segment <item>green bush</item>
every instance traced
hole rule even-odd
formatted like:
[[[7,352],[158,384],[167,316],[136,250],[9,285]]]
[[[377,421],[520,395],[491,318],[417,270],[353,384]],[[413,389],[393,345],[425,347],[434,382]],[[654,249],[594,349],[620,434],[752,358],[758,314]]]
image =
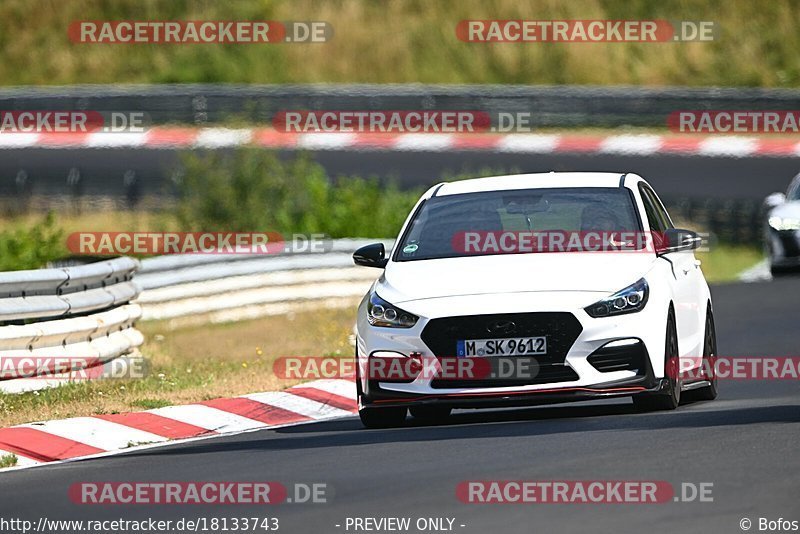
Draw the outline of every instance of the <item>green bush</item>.
[[[395,237],[407,214],[421,194],[421,190],[400,190],[396,185],[358,177],[341,177],[331,181],[322,167],[305,155],[285,160],[278,158],[274,153],[254,148],[243,148],[231,153],[216,151],[202,154],[188,153],[183,156],[185,175],[179,186],[180,194],[176,214],[180,227],[188,231],[274,231],[285,235],[295,233],[323,233],[333,237]]]
[[[16,466],[18,462],[18,457],[14,454],[5,454],[0,457],[0,469],[10,467]]]
[[[56,226],[55,215],[51,211],[44,218],[40,224],[32,228],[23,228],[0,231],[0,271],[20,270],[41,268],[48,262],[64,256],[66,252],[65,243],[62,230]]]

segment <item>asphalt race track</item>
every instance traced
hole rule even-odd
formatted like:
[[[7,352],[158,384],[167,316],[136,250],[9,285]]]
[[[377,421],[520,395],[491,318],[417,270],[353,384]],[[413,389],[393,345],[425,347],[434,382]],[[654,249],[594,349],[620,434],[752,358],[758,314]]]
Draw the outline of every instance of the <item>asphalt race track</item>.
[[[0,517],[67,519],[125,519],[272,515],[279,518],[282,533],[344,533],[347,516],[454,517],[456,533],[655,532],[741,532],[740,519],[750,518],[753,532],[758,532],[758,518],[800,520],[800,498],[794,476],[800,471],[800,382],[774,381],[731,381],[722,383],[718,401],[685,405],[676,411],[638,415],[627,401],[483,412],[460,412],[445,426],[417,426],[408,422],[405,428],[365,431],[355,418],[194,442],[100,459],[88,460],[0,474]],[[279,481],[288,486],[296,482],[328,484],[328,504],[284,504],[273,507],[127,506],[81,506],[70,503],[66,488],[79,481]],[[800,276],[768,282],[713,287],[720,355],[797,356],[800,312]],[[456,499],[456,484],[468,480],[664,480],[679,488],[682,483],[713,483],[713,502],[650,504],[521,504],[487,505],[463,504]]]
[[[480,151],[419,152],[326,150],[314,152],[313,157],[333,176],[374,176],[394,179],[403,186],[428,186],[455,174],[474,174],[487,169],[496,174],[504,172],[590,171],[635,172],[645,177],[663,198],[762,199],[772,192],[785,190],[791,178],[800,172],[796,157],[714,157],[655,154],[644,157],[640,155],[609,155],[569,153],[527,154]],[[170,177],[179,165],[179,152],[166,149],[108,148],[82,149],[8,148],[0,151],[0,196],[16,195],[20,171],[24,171],[28,190],[35,194],[72,196],[77,190],[68,186],[68,177],[72,168],[80,172],[79,195],[123,196],[126,173],[134,175],[138,195],[158,195],[170,190]]]

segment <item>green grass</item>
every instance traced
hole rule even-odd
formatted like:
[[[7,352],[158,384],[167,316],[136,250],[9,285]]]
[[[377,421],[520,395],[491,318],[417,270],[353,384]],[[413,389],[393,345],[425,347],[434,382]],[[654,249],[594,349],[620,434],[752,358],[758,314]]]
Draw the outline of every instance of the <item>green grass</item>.
[[[171,405],[171,402],[165,399],[156,399],[147,398],[143,399],[138,399],[130,402],[131,407],[139,408],[147,410],[155,409],[165,407]]]
[[[31,269],[36,269],[41,267],[47,262],[64,256],[67,251],[63,229],[58,227],[55,214],[51,212],[44,217],[35,221],[33,225],[21,224],[9,229],[0,229],[0,271]]]
[[[18,457],[13,454],[7,454],[0,456],[0,469],[5,468],[16,466],[18,462]]]
[[[57,0],[6,0],[0,4],[0,85],[114,83],[313,83],[326,82],[405,83],[470,83],[734,86],[793,87],[800,85],[800,31],[800,11],[795,1],[707,0],[577,0],[566,2],[547,0],[389,0],[377,2],[354,0],[291,0],[220,2],[201,0],[135,0],[64,2]],[[165,45],[77,44],[68,40],[67,29],[72,20],[264,20],[327,21],[334,29],[334,38],[326,44]],[[652,19],[714,21],[719,29],[714,42],[680,43],[466,43],[456,39],[455,26],[463,19]]]
[[[702,261],[702,270],[708,282],[713,284],[727,282],[736,281],[740,273],[763,260],[763,253],[756,247],[719,244],[712,247],[709,252],[700,252],[695,255]]]

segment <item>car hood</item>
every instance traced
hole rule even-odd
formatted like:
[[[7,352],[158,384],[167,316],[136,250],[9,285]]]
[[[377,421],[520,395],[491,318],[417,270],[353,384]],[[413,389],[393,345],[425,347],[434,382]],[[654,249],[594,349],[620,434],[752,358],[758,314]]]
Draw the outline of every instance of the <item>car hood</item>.
[[[576,291],[613,293],[635,282],[648,272],[656,258],[652,252],[590,252],[586,253],[546,253],[499,255],[399,262],[390,262],[375,288],[384,299],[397,304],[414,300],[469,295],[556,291]]]

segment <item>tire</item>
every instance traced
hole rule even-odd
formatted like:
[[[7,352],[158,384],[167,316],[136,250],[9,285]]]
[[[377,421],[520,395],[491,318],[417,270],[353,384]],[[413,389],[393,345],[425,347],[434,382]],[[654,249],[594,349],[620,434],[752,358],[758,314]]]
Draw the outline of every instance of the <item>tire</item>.
[[[443,422],[450,416],[452,409],[448,407],[436,406],[414,406],[409,408],[411,416],[421,421],[430,422]]]
[[[406,408],[389,407],[389,408],[361,407],[361,399],[363,395],[360,378],[358,372],[358,353],[356,348],[355,359],[356,357],[356,384],[358,408],[359,417],[364,427],[369,428],[389,428],[402,425],[406,417]]]
[[[402,407],[377,408],[371,407],[369,408],[363,408],[359,409],[359,416],[362,423],[366,428],[387,428],[396,427],[402,425],[406,417],[406,408]]]
[[[712,376],[709,381],[710,385],[690,392],[693,400],[707,401],[714,400],[718,394],[717,378],[714,372],[713,362],[709,362],[709,358],[716,356],[717,347],[716,340],[715,325],[712,311],[709,305],[707,312],[704,337],[703,358],[704,369],[712,369]]]
[[[677,330],[675,322],[674,311],[670,309],[666,328],[665,351],[665,375],[669,384],[669,392],[667,393],[637,395],[633,396],[633,402],[636,409],[640,411],[653,411],[674,410],[679,406],[681,398],[681,381],[679,375],[679,360]]]

